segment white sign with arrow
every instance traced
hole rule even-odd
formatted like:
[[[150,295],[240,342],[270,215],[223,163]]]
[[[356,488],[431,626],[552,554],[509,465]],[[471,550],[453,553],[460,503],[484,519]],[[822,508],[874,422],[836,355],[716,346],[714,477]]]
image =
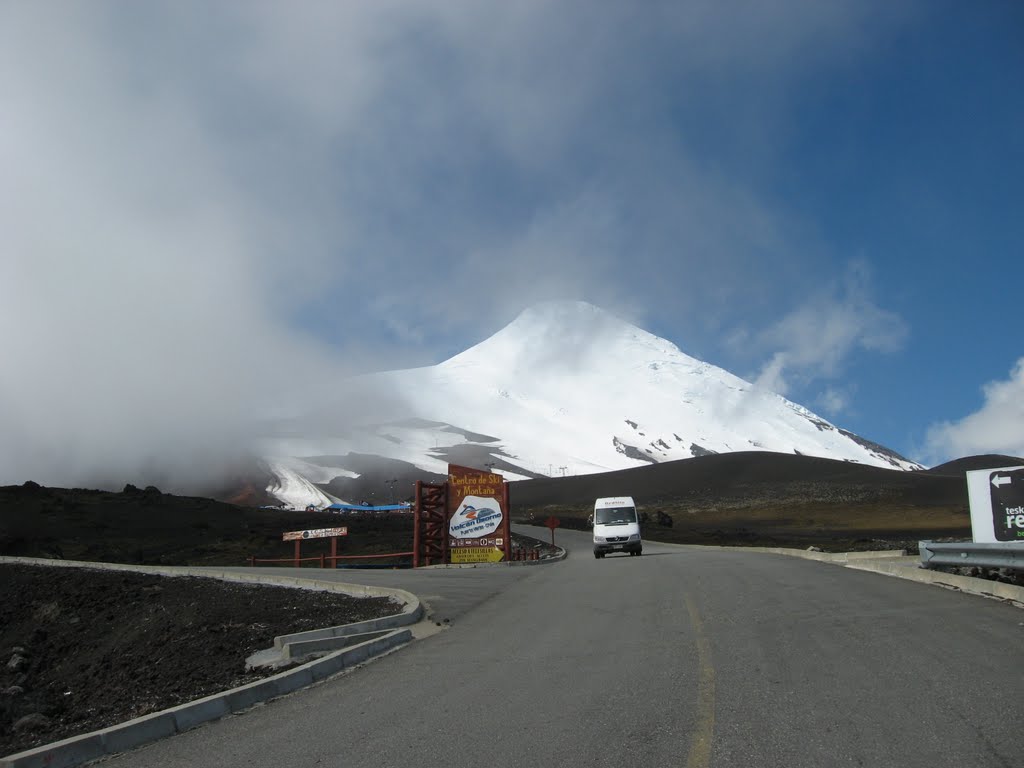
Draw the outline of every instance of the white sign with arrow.
[[[977,543],[1006,543],[1017,542],[1024,548],[1024,466],[970,471],[966,472],[971,519],[973,541]]]

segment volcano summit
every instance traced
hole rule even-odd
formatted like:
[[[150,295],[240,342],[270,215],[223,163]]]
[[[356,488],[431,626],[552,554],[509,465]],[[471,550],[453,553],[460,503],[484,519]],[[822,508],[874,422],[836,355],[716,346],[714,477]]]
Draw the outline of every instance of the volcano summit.
[[[511,479],[598,473],[713,454],[743,451],[765,451],[823,457],[907,471],[921,467],[892,451],[845,430],[777,394],[683,353],[673,344],[585,302],[548,302],[529,308],[495,335],[435,366],[363,375],[339,384],[338,411],[351,412],[350,403],[387,401],[388,418],[334,419],[331,406],[317,411],[317,415],[276,424],[275,434],[262,442],[262,453],[275,479],[267,491],[291,506],[345,499],[345,480],[355,478],[373,466],[389,474],[445,475],[448,461],[495,469]]]

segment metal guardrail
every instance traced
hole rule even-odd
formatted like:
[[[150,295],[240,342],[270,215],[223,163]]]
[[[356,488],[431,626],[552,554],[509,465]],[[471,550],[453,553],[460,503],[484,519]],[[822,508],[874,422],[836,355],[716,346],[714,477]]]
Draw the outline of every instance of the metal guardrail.
[[[927,541],[919,541],[919,551],[923,568],[932,568],[938,566],[946,566],[1002,568],[1024,570],[1024,543],[978,543],[968,542],[942,543]]]

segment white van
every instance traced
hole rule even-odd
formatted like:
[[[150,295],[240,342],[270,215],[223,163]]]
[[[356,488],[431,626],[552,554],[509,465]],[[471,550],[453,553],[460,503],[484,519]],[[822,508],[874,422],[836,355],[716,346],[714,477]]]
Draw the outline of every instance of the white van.
[[[593,516],[593,545],[595,558],[601,558],[609,552],[625,552],[638,556],[642,554],[642,545],[639,520],[634,502],[631,497],[610,497],[596,499]]]

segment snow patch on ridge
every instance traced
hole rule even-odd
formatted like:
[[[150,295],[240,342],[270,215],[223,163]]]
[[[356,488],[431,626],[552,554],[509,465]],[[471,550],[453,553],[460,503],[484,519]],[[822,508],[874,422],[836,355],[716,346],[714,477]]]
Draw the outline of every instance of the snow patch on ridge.
[[[290,457],[275,460],[267,459],[267,466],[276,478],[265,490],[286,505],[295,509],[302,509],[311,504],[320,507],[334,503],[340,500],[321,490],[315,483],[325,483],[334,477],[326,477],[323,468]]]

